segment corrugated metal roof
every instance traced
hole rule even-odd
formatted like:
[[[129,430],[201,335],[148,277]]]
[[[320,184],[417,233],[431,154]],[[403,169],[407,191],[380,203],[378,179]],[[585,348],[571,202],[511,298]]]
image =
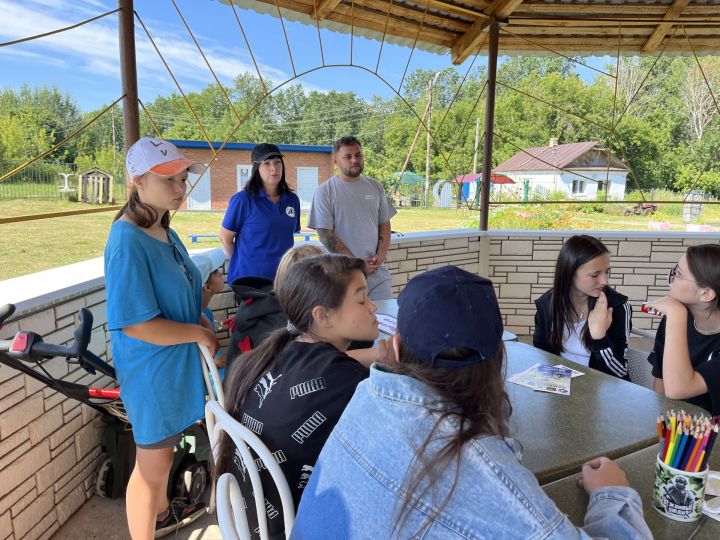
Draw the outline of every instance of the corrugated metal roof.
[[[497,172],[527,171],[543,171],[564,168],[581,156],[598,145],[597,141],[582,142],[565,144],[561,144],[554,146],[535,147],[526,149],[519,152],[495,168]]]

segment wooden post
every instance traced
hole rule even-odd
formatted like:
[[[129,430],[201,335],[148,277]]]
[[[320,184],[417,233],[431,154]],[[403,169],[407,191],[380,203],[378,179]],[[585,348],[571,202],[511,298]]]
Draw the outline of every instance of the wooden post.
[[[479,227],[484,231],[488,230],[490,189],[492,165],[492,149],[494,122],[497,65],[499,34],[499,23],[493,18],[489,25],[488,64],[488,79],[486,99],[484,154],[483,156]]]
[[[118,0],[119,8],[118,17],[119,41],[122,88],[124,96],[123,105],[125,152],[140,138],[137,81],[134,24],[134,11],[133,0]],[[130,196],[130,187],[126,195]]]

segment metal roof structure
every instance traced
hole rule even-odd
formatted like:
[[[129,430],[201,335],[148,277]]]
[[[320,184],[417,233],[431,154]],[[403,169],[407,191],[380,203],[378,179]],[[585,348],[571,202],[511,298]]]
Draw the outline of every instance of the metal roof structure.
[[[520,54],[557,52],[568,55],[630,55],[658,53],[661,49],[670,54],[707,54],[720,52],[720,0],[421,0],[219,0],[241,7],[328,29],[423,49],[442,54],[451,53],[452,63],[459,64],[479,49],[483,53],[490,51],[486,33],[491,20],[501,22],[499,49],[501,54]]]

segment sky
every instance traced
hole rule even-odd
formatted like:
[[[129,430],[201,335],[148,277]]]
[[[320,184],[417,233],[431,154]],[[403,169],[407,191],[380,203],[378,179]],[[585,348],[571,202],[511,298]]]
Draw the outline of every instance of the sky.
[[[24,84],[32,86],[51,85],[70,93],[83,111],[90,111],[112,102],[121,95],[117,15],[112,15],[66,32],[24,43],[0,48],[0,69],[3,87],[19,88]],[[215,0],[175,0],[221,82],[228,85],[239,73],[255,72],[254,65],[231,8]],[[171,0],[135,0],[135,8],[185,92],[198,91],[215,81],[186,29]],[[0,42],[10,41],[72,25],[116,8],[118,3],[112,0],[0,0],[0,10],[4,20],[0,28]],[[294,76],[279,18],[250,11],[237,9],[262,76],[278,84]],[[371,74],[354,68],[326,68],[294,80],[308,91],[352,91],[368,101],[375,95],[387,97],[394,93],[389,87]],[[141,25],[136,23],[136,47],[139,95],[145,104],[157,97],[171,95],[177,88]],[[316,27],[285,21],[296,71],[301,72],[321,64]],[[410,54],[410,48],[385,43],[378,73],[395,87],[399,84]],[[322,39],[326,63],[349,63],[350,35],[322,30]],[[380,42],[354,37],[353,62],[375,70]],[[419,68],[438,70],[451,66],[449,54],[441,55],[415,50],[407,73]],[[455,68],[464,76],[472,59]],[[587,69],[581,76],[591,79],[593,74]],[[487,62],[485,57],[479,57],[475,65]],[[595,59],[599,68],[602,59]]]

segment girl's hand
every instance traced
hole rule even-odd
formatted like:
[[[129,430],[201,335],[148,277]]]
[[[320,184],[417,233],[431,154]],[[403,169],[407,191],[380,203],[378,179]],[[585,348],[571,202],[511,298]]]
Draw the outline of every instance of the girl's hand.
[[[606,457],[600,457],[585,463],[582,467],[582,474],[577,478],[577,482],[589,495],[596,489],[604,487],[617,486],[621,486],[625,487],[629,486],[626,475],[617,463]]]
[[[674,319],[679,315],[685,315],[687,312],[685,306],[677,300],[668,296],[666,296],[659,299],[649,301],[644,304],[647,306],[653,307],[670,318]]]
[[[202,326],[208,329],[212,330],[212,325],[211,323],[204,313],[202,315],[201,313],[200,323]]]
[[[378,341],[377,356],[377,361],[381,363],[389,365],[396,364],[398,361],[395,356],[394,351],[392,344],[392,338],[388,338],[386,339],[381,339]]]
[[[593,309],[588,316],[588,327],[591,337],[596,340],[604,338],[612,322],[612,318],[613,308],[608,307],[608,303],[607,298],[604,292],[601,292]]]
[[[197,337],[196,342],[201,345],[205,345],[209,350],[212,357],[215,356],[219,348],[219,342],[215,333],[211,330],[200,325],[196,325],[198,333]]]

